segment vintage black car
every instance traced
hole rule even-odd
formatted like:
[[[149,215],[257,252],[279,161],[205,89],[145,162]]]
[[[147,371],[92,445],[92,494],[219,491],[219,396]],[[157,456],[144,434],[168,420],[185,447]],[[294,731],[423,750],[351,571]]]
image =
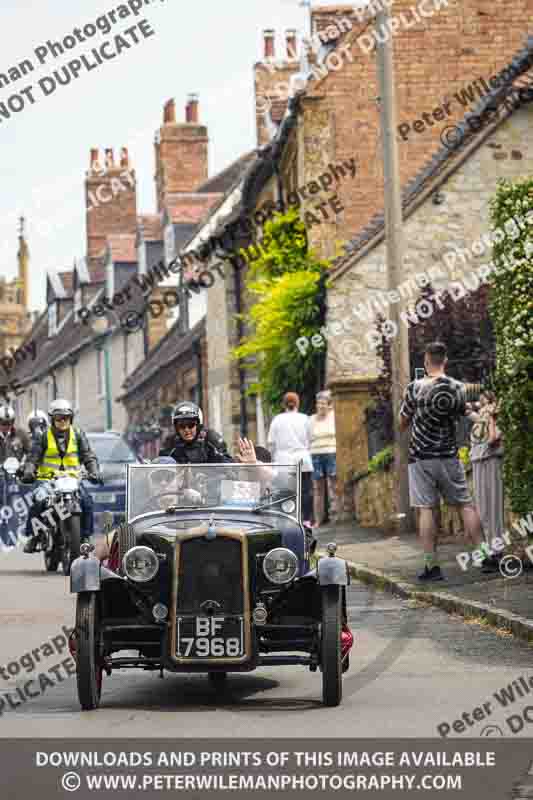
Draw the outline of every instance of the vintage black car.
[[[345,591],[350,578],[346,562],[336,557],[334,544],[312,570],[311,566],[312,534],[300,522],[301,466],[226,464],[186,466],[182,465],[127,465],[127,521],[115,531],[108,564],[104,566],[92,553],[93,545],[82,545],[82,555],[71,566],[71,591],[77,594],[76,622],[72,645],[77,664],[78,696],[83,710],[99,707],[103,674],[125,667],[184,672],[205,672],[216,686],[222,685],[228,672],[247,672],[266,665],[298,665],[322,672],[323,702],[330,707],[341,703],[343,672],[347,670],[353,638],[347,624]],[[119,657],[125,649],[139,654],[133,657]]]

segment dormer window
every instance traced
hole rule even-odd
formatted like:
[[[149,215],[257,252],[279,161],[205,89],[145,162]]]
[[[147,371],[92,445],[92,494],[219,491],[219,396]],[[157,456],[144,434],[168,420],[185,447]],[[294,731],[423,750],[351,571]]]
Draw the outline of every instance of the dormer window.
[[[111,254],[109,254],[107,263],[106,268],[106,283],[107,297],[112,298],[115,292],[114,289],[114,263]]]
[[[166,226],[164,235],[165,255],[166,266],[172,261],[175,256],[175,243],[174,228],[172,223],[170,223]]]
[[[57,306],[56,301],[53,301],[48,308],[48,333],[49,337],[54,336],[57,332]]]

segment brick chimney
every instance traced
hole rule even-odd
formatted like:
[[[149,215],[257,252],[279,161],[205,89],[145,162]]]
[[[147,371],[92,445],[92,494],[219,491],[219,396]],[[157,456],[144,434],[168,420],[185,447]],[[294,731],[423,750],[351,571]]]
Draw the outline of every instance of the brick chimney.
[[[126,148],[121,148],[120,164],[115,163],[113,149],[107,148],[101,160],[99,148],[92,148],[90,152],[90,162],[85,181],[87,248],[87,259],[93,258],[101,254],[105,248],[107,235],[115,234],[136,233],[137,223],[136,185],[134,170],[130,170],[128,152]]]
[[[264,59],[270,59],[274,58],[275,54],[275,31],[272,29],[265,29],[263,33],[264,37]]]
[[[185,110],[185,123],[176,123],[175,105],[174,100],[168,100],[164,107],[163,124],[156,135],[155,146],[156,171],[155,176],[158,213],[162,211],[167,194],[184,193],[191,193],[208,178],[208,136],[207,127],[199,123],[199,104],[197,95],[189,95]]]

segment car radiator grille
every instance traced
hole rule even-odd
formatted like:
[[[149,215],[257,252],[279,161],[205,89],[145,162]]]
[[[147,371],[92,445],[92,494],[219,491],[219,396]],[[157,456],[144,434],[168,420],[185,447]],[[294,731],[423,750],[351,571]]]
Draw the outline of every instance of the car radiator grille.
[[[242,614],[244,610],[243,574],[243,558],[241,541],[224,537],[220,535],[213,540],[207,540],[203,537],[183,541],[180,546],[180,559],[178,577],[177,610],[181,613],[204,613],[201,604],[208,600],[216,601],[220,606],[220,612],[227,614]]]

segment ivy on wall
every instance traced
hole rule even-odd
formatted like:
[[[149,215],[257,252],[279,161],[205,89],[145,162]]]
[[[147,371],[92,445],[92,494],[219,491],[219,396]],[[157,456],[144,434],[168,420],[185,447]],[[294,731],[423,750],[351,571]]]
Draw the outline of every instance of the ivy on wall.
[[[325,320],[325,283],[329,262],[317,259],[314,253],[309,249],[305,226],[295,208],[283,213],[277,213],[265,224],[263,237],[259,245],[242,252],[248,263],[245,285],[254,302],[248,313],[242,316],[250,331],[233,353],[245,369],[254,369],[258,378],[248,389],[249,394],[260,393],[271,411],[278,412],[284,392],[296,391],[302,399],[301,410],[307,414],[313,409],[315,393],[322,387],[325,368],[325,345],[317,347],[311,345],[311,337],[318,334]],[[303,337],[307,338],[309,347],[298,347],[295,342]]]
[[[533,508],[533,178],[529,177],[514,183],[502,179],[490,205],[492,226],[495,232],[500,232],[493,247],[493,262],[496,268],[491,277],[490,308],[496,335],[496,364],[495,387],[500,406],[498,424],[503,433],[505,446],[504,473],[506,492],[510,500],[512,512],[529,513]]]

